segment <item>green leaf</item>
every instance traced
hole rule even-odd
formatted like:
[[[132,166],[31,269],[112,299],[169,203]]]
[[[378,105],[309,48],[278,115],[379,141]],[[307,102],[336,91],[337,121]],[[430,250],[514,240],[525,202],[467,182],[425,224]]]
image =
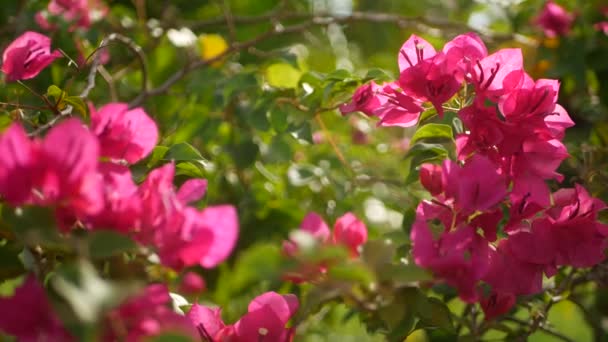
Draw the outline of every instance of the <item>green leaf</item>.
[[[369,70],[364,78],[364,81],[374,80],[379,81],[386,81],[392,79],[392,77],[387,74],[384,70],[376,68],[374,68]]]
[[[74,111],[75,111],[81,114],[83,118],[86,118],[88,114],[87,110],[87,106],[83,99],[81,97],[77,96],[68,96],[64,98],[60,104],[60,108],[63,103],[66,103],[72,106]]]
[[[259,148],[257,144],[250,140],[244,140],[238,144],[229,148],[229,149],[237,167],[243,169],[253,164],[255,161],[259,153]]]
[[[58,87],[54,85],[50,85],[47,89],[47,96],[51,97],[55,100],[55,104],[58,105],[62,102],[67,95],[68,94]]]
[[[450,332],[454,330],[450,311],[446,305],[439,299],[432,297],[425,298],[424,296],[418,298],[417,303],[416,301],[417,312],[424,326],[435,327],[443,329]]]
[[[159,146],[154,147],[154,148],[150,156],[149,160],[146,167],[150,168],[154,167],[157,163],[163,159],[169,149],[168,147],[159,145]]]
[[[342,81],[352,76],[350,72],[346,70],[342,69],[339,69],[332,72],[326,76],[326,80]]]
[[[278,163],[287,161],[292,159],[293,153],[291,147],[287,141],[282,136],[278,135],[273,138],[266,156],[267,161],[271,163]]]
[[[357,282],[363,284],[368,284],[372,283],[375,279],[373,272],[367,267],[363,264],[359,263],[349,263],[341,265],[337,265],[330,267],[327,274],[331,279],[338,280],[352,281]]]
[[[279,133],[283,132],[287,129],[288,125],[288,114],[287,112],[277,108],[275,108],[275,109],[271,111],[269,116],[270,122],[274,130]]]
[[[168,160],[183,161],[192,161],[196,160],[201,161],[205,161],[205,159],[196,148],[189,144],[185,142],[181,142],[174,145],[170,147],[162,159]]]
[[[386,281],[392,281],[397,286],[410,285],[415,282],[431,280],[432,276],[429,272],[413,264],[384,264],[379,271],[380,279]]]
[[[110,257],[118,254],[135,250],[136,244],[126,236],[112,231],[103,230],[99,230],[92,233],[88,238],[89,254],[93,259],[101,259]]]
[[[302,74],[301,71],[295,68],[291,65],[286,63],[277,63],[271,65],[267,67],[266,72],[266,79],[270,85],[276,88],[287,88],[291,89],[297,87],[299,80]]]
[[[301,143],[310,144],[314,143],[313,142],[311,125],[307,122],[305,122],[300,125],[290,125],[287,130],[289,131],[291,135]]]
[[[436,140],[453,140],[453,135],[451,126],[442,124],[429,123],[421,127],[415,132],[410,141],[412,145],[421,140],[431,139]]]

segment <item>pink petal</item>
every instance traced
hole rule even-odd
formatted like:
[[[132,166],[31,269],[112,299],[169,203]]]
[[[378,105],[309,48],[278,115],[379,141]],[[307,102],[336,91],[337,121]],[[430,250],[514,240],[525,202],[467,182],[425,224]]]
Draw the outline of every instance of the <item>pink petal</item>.
[[[353,213],[349,212],[338,218],[336,222],[335,222],[333,234],[334,242],[343,244],[350,249],[351,255],[356,256],[359,254],[358,248],[367,241],[367,229],[364,223],[357,218]]]
[[[183,203],[190,203],[198,201],[203,198],[207,190],[208,181],[204,179],[190,179],[182,184],[177,193],[177,199]]]
[[[436,54],[436,51],[432,45],[422,38],[416,35],[412,34],[408,40],[404,43],[400,49],[398,57],[398,63],[400,72],[402,72],[406,69],[410,67],[419,63],[420,61],[431,58]]]
[[[201,213],[199,219],[201,224],[207,229],[212,232],[212,243],[207,253],[200,261],[200,265],[206,268],[210,268],[215,266],[226,259],[235,247],[238,236],[239,225],[237,213],[235,207],[230,205],[219,205],[205,208]]]
[[[309,212],[305,217],[300,225],[301,229],[309,233],[314,237],[324,242],[328,240],[331,234],[328,226],[325,222],[321,216],[314,212]]]

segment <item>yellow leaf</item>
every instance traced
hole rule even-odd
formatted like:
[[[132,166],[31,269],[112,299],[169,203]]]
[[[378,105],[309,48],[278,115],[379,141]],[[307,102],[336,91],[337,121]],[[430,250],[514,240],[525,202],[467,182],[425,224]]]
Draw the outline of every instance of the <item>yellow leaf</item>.
[[[276,63],[267,67],[266,72],[266,79],[270,85],[276,88],[296,88],[302,73],[297,69],[289,64],[285,63]]]
[[[221,35],[215,34],[201,34],[198,39],[199,41],[199,46],[202,59],[206,61],[213,59],[223,54],[228,48],[228,44]],[[223,59],[221,59],[211,63],[212,66],[217,67],[221,66],[223,63]]]

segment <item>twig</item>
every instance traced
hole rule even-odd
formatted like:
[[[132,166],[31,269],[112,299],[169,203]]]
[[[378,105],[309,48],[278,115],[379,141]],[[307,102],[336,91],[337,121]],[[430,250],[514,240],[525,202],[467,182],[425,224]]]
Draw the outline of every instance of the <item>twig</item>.
[[[228,3],[226,0],[219,0],[219,4],[223,13],[226,25],[227,25],[230,40],[230,44],[236,41],[236,29],[234,19]]]
[[[145,55],[141,47],[135,43],[132,39],[117,33],[113,33],[101,41],[99,48],[94,51],[95,56],[89,73],[87,85],[80,95],[81,98],[86,98],[95,85],[95,78],[100,62],[100,51],[111,43],[116,42],[125,46],[136,55],[140,64],[142,76],[141,87],[141,93],[146,93],[148,80],[148,70]]]
[[[563,341],[570,342],[574,342],[576,341],[556,331],[546,327],[540,326],[536,327],[545,333],[557,338]],[[513,321],[511,322],[517,323],[523,326],[528,326],[529,322],[512,317],[504,317],[503,320]]]

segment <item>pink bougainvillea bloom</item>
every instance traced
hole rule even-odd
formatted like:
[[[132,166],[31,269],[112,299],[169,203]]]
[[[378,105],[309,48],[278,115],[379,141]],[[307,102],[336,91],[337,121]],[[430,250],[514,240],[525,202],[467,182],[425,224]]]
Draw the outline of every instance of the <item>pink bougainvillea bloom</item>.
[[[270,341],[287,342],[292,340],[293,330],[285,327],[288,322],[298,310],[299,304],[297,297],[291,294],[283,295],[273,292],[267,292],[257,297],[249,304],[247,313],[233,325],[226,325],[221,318],[221,310],[217,308],[210,308],[197,304],[193,305],[187,316],[198,330],[200,337],[205,340],[214,341],[253,342],[264,341]]]
[[[542,288],[542,276],[544,265],[540,265],[523,261],[516,257],[511,250],[513,243],[510,239],[504,239],[499,242],[497,250],[491,252],[490,267],[483,279],[492,286],[493,291],[504,293],[511,293],[515,295],[527,295],[539,293]]]
[[[16,289],[12,297],[0,297],[0,332],[14,336],[20,341],[30,342],[43,341],[70,341],[74,340],[65,329],[61,322],[55,314],[47,298],[44,290],[33,275],[29,275],[21,286]]]
[[[561,189],[553,194],[554,205],[546,211],[547,217],[534,223],[533,228],[543,228],[548,229],[555,248],[555,265],[566,265],[577,267],[592,267],[605,259],[604,251],[606,246],[608,231],[608,226],[597,221],[598,211],[606,209],[606,204],[598,199],[591,197],[583,187],[577,184],[574,189]]]
[[[283,295],[273,292],[267,292],[255,298],[248,306],[248,313],[243,316],[239,321],[234,324],[236,334],[239,341],[247,342],[264,341],[290,341],[293,333],[292,329],[286,328],[286,324],[296,312],[299,306],[298,300],[296,296],[291,294]]]
[[[442,167],[439,165],[426,163],[420,166],[419,175],[421,184],[432,194],[430,195],[437,196],[443,192],[442,175]]]
[[[206,283],[203,277],[197,273],[192,271],[189,271],[184,274],[182,278],[181,283],[179,288],[181,293],[188,294],[199,294],[206,290]]]
[[[556,104],[553,112],[548,115],[544,117],[545,124],[548,129],[550,134],[553,138],[561,140],[564,138],[566,129],[575,125],[565,109],[560,105]]]
[[[502,49],[478,61],[471,71],[470,81],[474,86],[477,94],[476,101],[482,103],[486,97],[494,101],[500,96],[516,87],[520,80],[512,78],[505,84],[505,78],[513,71],[523,69],[523,58],[521,49]]]
[[[445,44],[443,50],[442,50],[446,57],[447,69],[454,70],[457,74],[461,83],[467,74],[476,66],[477,62],[481,60],[487,56],[487,48],[481,39],[474,33],[467,33],[458,36]]]
[[[104,202],[103,209],[94,215],[91,215],[83,219],[84,224],[93,228],[110,229],[125,233],[132,231],[135,227],[139,227],[142,208],[141,200],[137,193],[137,187],[133,181],[130,170],[126,166],[108,162],[101,162],[98,167],[99,173],[103,180],[103,190]]]
[[[199,214],[197,224],[191,228],[191,233],[195,233],[199,231],[207,230],[212,232],[212,244],[206,254],[200,259],[199,263],[202,267],[211,268],[216,266],[227,258],[235,247],[238,236],[239,228],[238,215],[235,207],[231,205],[208,206]]]
[[[173,185],[174,165],[170,163],[162,167],[153,170],[139,188],[139,195],[142,201],[142,225],[136,236],[139,241],[156,247],[162,263],[173,268],[177,269],[198,264],[204,267],[211,268],[227,258],[234,247],[238,236],[238,220],[236,209],[229,205],[221,205],[208,207],[200,211],[182,202]],[[193,197],[183,196],[190,199],[201,196],[201,187],[197,185],[198,191]],[[191,183],[187,187],[197,184]]]
[[[398,57],[398,66],[401,73],[405,70],[418,64],[422,61],[434,57],[437,52],[431,44],[419,36],[412,34],[404,43],[400,49]]]
[[[435,239],[427,220],[431,220],[435,217],[424,217],[421,205],[417,210],[417,218],[412,227],[411,238],[413,245],[413,253],[416,264],[422,267],[430,269],[438,278],[442,279],[450,285],[456,287],[461,298],[469,303],[477,300],[476,284],[486,273],[489,266],[490,249],[487,241],[475,232],[474,228],[467,226],[457,227],[454,231],[448,232],[448,227],[433,228],[433,231],[440,230],[439,237]]]
[[[422,60],[417,64],[402,71],[399,78],[399,84],[402,88],[405,94],[420,100],[431,102],[435,108],[440,117],[443,115],[443,104],[452,98],[458,91],[461,87],[461,83],[456,76],[456,73],[450,69],[444,54],[440,52],[430,59]]]
[[[359,111],[369,116],[374,115],[374,110],[381,105],[382,102],[377,92],[382,88],[373,81],[362,85],[358,88],[353,95],[351,102],[340,106],[340,112],[344,115]]]
[[[417,124],[420,116],[423,110],[421,106],[421,101],[417,100],[412,97],[407,95],[402,91],[398,89],[398,85],[394,83],[391,83],[384,85],[380,93],[382,96],[382,105],[375,110],[375,114],[381,119],[378,123],[379,126],[390,126],[411,127]]]
[[[594,29],[598,31],[602,32],[606,35],[608,35],[608,21],[603,21],[594,24]]]
[[[158,129],[155,122],[140,107],[129,110],[127,103],[109,103],[98,110],[100,111],[91,110],[91,131],[99,138],[101,149],[101,156],[119,160],[126,160],[128,163],[133,164],[142,159],[150,153],[158,141]]]
[[[6,82],[29,79],[36,77],[39,73],[56,59],[62,56],[58,50],[50,51],[51,39],[46,36],[36,32],[31,31],[27,31],[15,40],[4,50],[3,55],[2,71],[6,76]]]
[[[357,218],[353,213],[348,212],[339,218],[337,220],[334,227],[333,236],[334,243],[342,244],[349,248],[352,256],[359,256],[359,249],[367,240],[367,229],[364,223]]]
[[[37,24],[42,28],[46,30],[53,30],[57,28],[55,24],[49,22],[49,17],[62,17],[64,21],[71,23],[70,31],[79,28],[88,29],[93,21],[99,20],[109,11],[103,2],[96,0],[51,0],[48,5],[46,11],[38,12],[35,17]]]
[[[0,136],[0,194],[3,199],[14,206],[22,205],[31,199],[33,184],[33,165],[36,159],[34,155],[30,141],[23,127],[20,124],[14,123]]]
[[[68,216],[85,217],[98,213],[104,206],[101,179],[97,171],[98,159],[98,141],[77,119],[68,119],[53,127],[44,139],[30,141],[19,124],[13,124],[0,138],[0,166],[0,195],[13,206],[32,204],[54,207]]]
[[[539,15],[536,17],[535,22],[538,26],[542,28],[546,36],[551,38],[559,36],[566,36],[570,31],[575,18],[574,14],[567,11],[561,6],[557,4],[553,1],[549,0],[545,4]]]
[[[322,242],[326,242],[330,237],[331,233],[328,226],[321,216],[314,212],[309,212],[305,217],[302,222],[300,226],[301,230],[311,234],[315,238]]]
[[[446,56],[441,52],[437,53],[433,47],[425,40],[415,35],[411,35],[409,39],[404,43],[400,50],[398,59],[400,74],[398,83],[406,95],[410,96],[422,101],[430,101],[436,109],[438,114],[442,117],[443,113],[442,105],[454,95],[460,89],[461,83],[455,76],[454,69],[450,69]]]
[[[514,306],[516,301],[516,297],[512,294],[508,293],[501,293],[493,292],[488,296],[480,299],[480,305],[483,311],[485,316],[485,320],[488,321],[505,314]]]
[[[183,203],[192,203],[201,200],[205,195],[207,190],[208,182],[206,179],[189,179],[181,185],[177,193],[177,199]]]
[[[97,213],[103,206],[103,197],[100,177],[97,172],[99,151],[99,145],[97,140],[83,125],[78,119],[68,119],[53,127],[38,147],[37,162],[33,179],[34,179],[35,203],[49,205],[61,205],[72,209],[78,216]]]
[[[199,337],[195,327],[188,318],[175,312],[171,307],[171,299],[166,285],[160,284],[156,284],[147,286],[142,294],[127,300],[117,308],[108,313],[106,317],[104,341],[111,341],[121,340],[128,341],[141,341],[165,333],[174,333],[194,339]]]
[[[230,326],[226,326],[221,317],[221,308],[211,308],[195,303],[187,314],[188,318],[196,328],[202,341],[232,341],[228,338],[234,338],[234,327]]]
[[[467,163],[461,168],[450,160],[445,160],[442,174],[446,198],[454,198],[454,206],[465,214],[470,214],[478,210],[483,211],[491,208],[498,204],[506,195],[506,180],[505,176],[499,173],[495,165],[487,158],[481,155],[477,154],[465,162]]]

